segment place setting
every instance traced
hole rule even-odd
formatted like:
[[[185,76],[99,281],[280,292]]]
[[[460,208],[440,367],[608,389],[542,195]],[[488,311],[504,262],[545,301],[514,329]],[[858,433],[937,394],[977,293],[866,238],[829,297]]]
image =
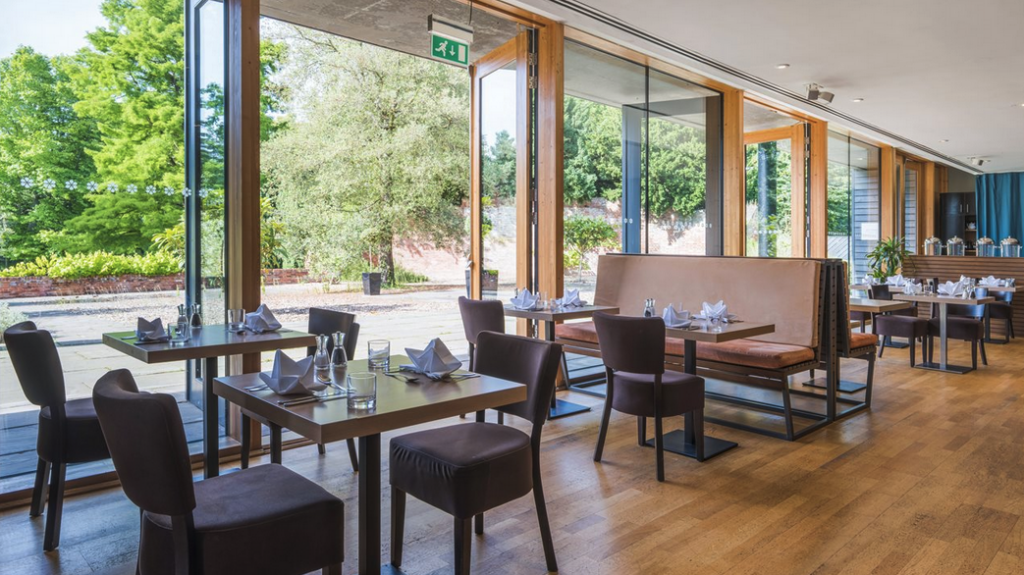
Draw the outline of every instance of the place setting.
[[[434,338],[422,349],[406,348],[405,353],[412,363],[399,365],[397,370],[385,370],[385,374],[389,377],[409,383],[423,383],[422,377],[434,382],[449,381],[459,381],[479,377],[477,373],[469,372],[455,373],[462,368],[463,363],[457,359],[440,338]]]

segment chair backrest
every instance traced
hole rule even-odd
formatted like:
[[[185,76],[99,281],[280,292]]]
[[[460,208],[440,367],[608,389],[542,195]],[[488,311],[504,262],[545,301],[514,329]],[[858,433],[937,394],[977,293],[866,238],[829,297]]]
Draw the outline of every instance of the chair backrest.
[[[481,332],[477,338],[475,369],[478,373],[524,384],[528,387],[526,401],[499,407],[499,411],[521,417],[532,422],[536,433],[547,419],[562,355],[562,345],[536,339],[494,332]]]
[[[871,299],[874,299],[888,301],[893,299],[890,286],[882,284],[883,285],[874,285],[870,286],[869,291]]]
[[[53,338],[47,330],[39,330],[33,322],[27,321],[10,327],[4,333],[4,340],[12,363],[25,396],[33,404],[42,407],[62,405],[66,402],[65,382],[61,362]]]
[[[117,473],[127,497],[144,511],[171,516],[189,515],[196,506],[191,468],[183,425],[175,399],[171,395],[139,393],[134,378],[128,370],[120,369],[109,372],[100,378],[93,391],[93,402]]]
[[[458,301],[466,338],[469,343],[476,345],[478,335],[482,332],[487,331],[501,333],[505,333],[504,305],[498,300],[475,300],[460,296]]]
[[[602,358],[606,367],[613,370],[644,374],[664,374],[666,338],[666,330],[664,322],[661,317],[635,317],[615,315],[599,312],[594,314],[593,319],[599,342]]]
[[[332,335],[339,330],[345,333],[345,352],[349,359],[354,359],[360,326],[355,322],[356,316],[350,313],[321,308],[309,308],[308,333],[315,335]],[[328,353],[332,352],[334,347],[333,338],[328,341]],[[308,355],[313,355],[316,351],[316,346],[309,346],[307,350]]]

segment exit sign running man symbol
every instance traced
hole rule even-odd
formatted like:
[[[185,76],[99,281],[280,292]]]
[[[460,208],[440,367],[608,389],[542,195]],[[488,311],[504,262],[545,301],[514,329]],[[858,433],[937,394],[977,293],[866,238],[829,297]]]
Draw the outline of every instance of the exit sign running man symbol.
[[[469,53],[468,44],[446,37],[435,34],[431,34],[431,55],[435,58],[465,66],[468,65],[468,61]]]

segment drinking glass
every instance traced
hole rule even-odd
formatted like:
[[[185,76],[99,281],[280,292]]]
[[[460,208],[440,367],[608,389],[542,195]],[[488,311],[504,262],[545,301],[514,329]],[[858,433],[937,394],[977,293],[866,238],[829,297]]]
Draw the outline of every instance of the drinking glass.
[[[387,340],[370,340],[368,343],[368,357],[369,355],[368,365],[371,370],[382,369],[385,371],[389,371],[390,355],[390,342]]]
[[[540,310],[546,310],[549,306],[547,292],[539,291],[538,296],[537,305]]]
[[[348,396],[347,400],[349,409],[368,410],[374,409],[376,405],[377,374],[372,372],[362,372],[360,373],[353,373],[348,375]]]
[[[228,309],[227,311],[228,327],[230,331],[237,331],[243,329],[245,324],[245,309]]]

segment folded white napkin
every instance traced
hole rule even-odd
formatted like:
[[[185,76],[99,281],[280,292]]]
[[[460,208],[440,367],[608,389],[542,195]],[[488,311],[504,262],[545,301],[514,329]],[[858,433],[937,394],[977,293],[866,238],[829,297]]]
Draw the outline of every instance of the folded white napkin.
[[[983,278],[979,281],[979,285],[985,287],[1001,287],[1007,284],[1006,280],[996,278],[992,275]]]
[[[525,310],[531,310],[535,308],[538,301],[538,297],[530,293],[529,289],[523,289],[518,295],[510,300],[512,304],[516,309]]]
[[[406,348],[406,354],[413,361],[413,365],[401,365],[402,368],[425,374],[432,379],[440,379],[460,368],[462,364],[450,351],[439,338],[433,338],[423,350],[418,350]]]
[[[318,383],[314,375],[313,356],[309,356],[297,362],[278,349],[275,354],[274,364],[271,373],[263,372],[259,374],[260,379],[266,383],[271,390],[281,395],[310,395],[314,392],[326,389],[326,384]]]
[[[587,303],[579,298],[579,290],[568,289],[564,297],[556,300],[556,304],[560,307],[582,307],[587,305]]]
[[[937,291],[939,295],[950,296],[960,296],[964,290],[964,286],[962,282],[957,282],[947,281],[937,286]]]
[[[717,303],[713,304],[706,302],[702,302],[702,317],[706,319],[720,319],[728,317],[728,312],[727,307],[721,299]]]
[[[281,323],[276,319],[271,311],[265,304],[261,304],[255,312],[245,314],[245,327],[256,334],[275,331],[282,327]]]
[[[143,318],[139,317],[137,323],[136,336],[139,341],[148,342],[168,342],[170,338],[163,326],[161,318],[158,318],[152,321],[148,321]]]
[[[901,287],[905,284],[906,280],[901,274],[896,274],[898,275],[888,277],[886,283],[888,285],[897,287]]]
[[[664,309],[662,317],[667,327],[672,328],[681,328],[688,327],[691,323],[690,314],[687,310],[676,311],[674,306],[670,305]]]

